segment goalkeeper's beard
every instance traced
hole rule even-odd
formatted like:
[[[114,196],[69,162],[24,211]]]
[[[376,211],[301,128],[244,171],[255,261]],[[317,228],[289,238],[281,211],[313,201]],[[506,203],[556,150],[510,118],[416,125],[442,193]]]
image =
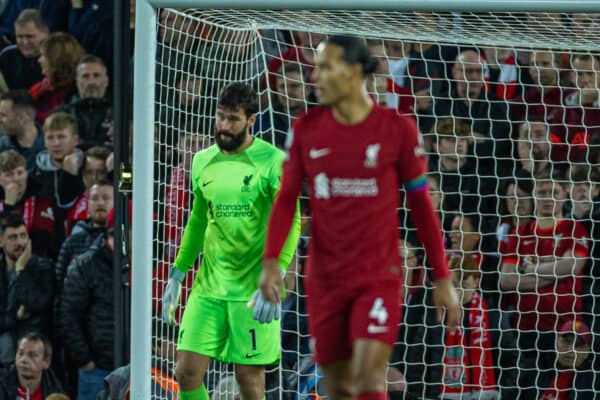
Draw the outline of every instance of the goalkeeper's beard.
[[[214,136],[217,144],[221,150],[229,152],[233,152],[240,148],[244,142],[248,134],[248,130],[245,126],[240,132],[236,133],[226,130],[215,130]],[[224,139],[223,136],[224,136],[229,139]]]

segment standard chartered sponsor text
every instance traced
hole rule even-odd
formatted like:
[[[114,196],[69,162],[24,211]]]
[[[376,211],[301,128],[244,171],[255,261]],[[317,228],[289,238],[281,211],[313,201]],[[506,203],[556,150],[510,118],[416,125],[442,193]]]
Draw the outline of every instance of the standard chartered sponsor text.
[[[249,217],[253,217],[254,213],[252,209],[251,204],[215,204],[215,216],[218,218],[230,218]]]

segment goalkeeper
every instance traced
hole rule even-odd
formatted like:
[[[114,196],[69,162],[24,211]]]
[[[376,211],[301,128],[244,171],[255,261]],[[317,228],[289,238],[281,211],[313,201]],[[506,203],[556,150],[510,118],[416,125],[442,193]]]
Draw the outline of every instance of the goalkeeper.
[[[265,381],[264,366],[276,363],[280,356],[280,305],[264,301],[258,289],[267,223],[272,205],[279,188],[284,153],[263,140],[251,136],[250,130],[255,121],[258,108],[257,94],[249,85],[242,83],[231,83],[222,90],[218,101],[214,133],[217,144],[196,154],[193,160],[191,182],[194,198],[191,214],[183,235],[182,241],[163,296],[163,318],[170,324],[174,324],[183,278],[203,251],[202,262],[182,317],[177,347],[176,375],[182,400],[208,400],[208,393],[202,381],[211,358],[228,363],[234,363],[242,400],[258,400],[264,397]],[[282,275],[292,259],[300,232],[300,213],[296,209],[296,216],[279,261]],[[255,305],[253,309],[248,307],[249,302]]]

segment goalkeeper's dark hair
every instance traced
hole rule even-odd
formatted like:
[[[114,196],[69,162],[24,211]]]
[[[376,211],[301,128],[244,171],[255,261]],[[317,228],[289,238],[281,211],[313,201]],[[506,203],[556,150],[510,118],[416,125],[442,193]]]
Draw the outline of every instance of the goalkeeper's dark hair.
[[[338,46],[343,49],[343,53],[342,57],[344,61],[350,64],[361,64],[363,76],[370,75],[376,71],[378,64],[378,60],[371,55],[367,42],[364,38],[353,36],[332,35],[326,41],[326,43]]]
[[[223,88],[219,94],[218,107],[224,108],[230,110],[234,110],[243,109],[245,114],[247,117],[258,112],[258,97],[256,92],[253,87],[243,82],[232,82]]]

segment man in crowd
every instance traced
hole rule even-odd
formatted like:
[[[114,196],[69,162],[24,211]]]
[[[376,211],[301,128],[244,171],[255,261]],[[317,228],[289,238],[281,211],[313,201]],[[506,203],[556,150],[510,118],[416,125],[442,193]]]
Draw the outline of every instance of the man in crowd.
[[[107,133],[109,125],[107,119],[110,115],[112,105],[110,101],[106,96],[109,80],[106,67],[103,60],[93,55],[86,55],[79,61],[76,71],[76,82],[78,94],[70,103],[56,110],[68,112],[75,116],[78,126],[79,142],[78,146],[84,150],[93,146],[104,145],[108,140]]]
[[[10,90],[21,89],[28,89],[34,84],[42,79],[41,67],[38,61],[40,54],[40,43],[47,38],[49,31],[48,27],[37,9],[25,9],[19,15],[14,24],[16,36],[16,45],[6,47],[0,54],[0,71],[4,77]]]
[[[85,253],[74,259],[69,266],[65,280],[57,317],[57,322],[65,351],[79,369],[77,400],[95,400],[97,394],[102,388],[103,379],[114,366],[113,341],[114,329],[113,306],[113,272],[114,230],[111,226],[107,235],[100,235]]]
[[[7,356],[14,356],[14,341],[30,331],[37,331],[49,336],[51,332],[51,326],[52,306],[54,291],[53,273],[50,261],[32,254],[31,243],[23,218],[18,214],[12,213],[4,217],[0,225],[2,229],[0,236],[3,246],[2,258],[0,258],[0,348],[1,362],[6,363]]]
[[[17,400],[21,399],[34,400],[45,400],[50,394],[64,393],[62,386],[50,368],[52,356],[52,347],[50,342],[44,335],[34,332],[29,332],[19,340],[15,358],[16,360],[15,365],[10,369],[6,375],[0,377],[0,400]]]
[[[8,150],[0,153],[0,186],[5,194],[0,202],[0,210],[5,214],[12,212],[17,212],[22,216],[32,241],[32,249],[35,254],[55,258],[60,247],[60,240],[54,234],[57,227],[55,209],[51,199],[40,194],[41,187],[35,179],[28,177],[25,158],[14,150]]]
[[[559,325],[565,322],[574,313],[582,313],[582,274],[589,254],[588,233],[581,223],[563,217],[563,205],[566,195],[564,188],[557,182],[553,181],[548,172],[536,176],[534,183],[535,220],[524,226],[519,226],[514,234],[510,234],[503,248],[500,278],[503,300],[515,309],[513,324],[519,331],[518,344],[521,354],[519,367],[522,369],[519,383],[525,392],[532,389],[531,373],[542,371],[553,367],[553,359],[551,355],[555,345],[555,332]]]
[[[57,288],[60,293],[63,286],[63,282],[69,265],[75,257],[85,252],[98,237],[106,232],[107,215],[109,210],[113,208],[113,187],[112,183],[106,180],[101,180],[89,189],[88,209],[89,219],[77,223],[76,228],[72,234],[68,236],[62,245],[57,259],[55,268]]]
[[[77,120],[71,115],[63,112],[57,112],[50,115],[44,122],[44,138],[46,149],[39,153],[36,160],[36,168],[32,174],[42,185],[41,192],[45,195],[52,198],[56,206],[60,209],[67,209],[73,206],[77,199],[84,190],[83,182],[79,172],[84,160],[84,154],[76,147],[79,141]]]
[[[13,90],[0,96],[0,131],[5,134],[0,137],[0,151],[14,149],[24,156],[27,161],[27,171],[31,171],[35,168],[36,155],[44,149],[44,144],[43,135],[40,128],[35,124],[35,107],[32,99],[29,93],[25,90]]]

